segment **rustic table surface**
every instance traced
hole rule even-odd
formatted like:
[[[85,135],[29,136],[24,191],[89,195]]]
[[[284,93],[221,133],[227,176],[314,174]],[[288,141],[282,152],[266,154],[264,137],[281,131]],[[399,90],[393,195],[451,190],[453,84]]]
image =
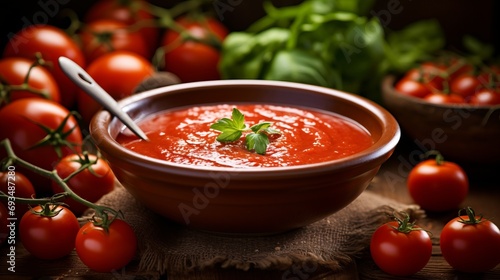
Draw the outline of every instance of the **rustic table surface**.
[[[92,272],[79,261],[74,252],[68,257],[53,261],[43,261],[32,257],[20,243],[16,244],[15,272],[8,271],[9,265],[6,260],[9,249],[6,245],[0,248],[0,279],[112,279],[148,279],[159,278],[172,280],[185,278],[172,275],[158,275],[140,272],[136,261],[119,271],[105,274]],[[346,267],[342,272],[334,272],[326,270],[318,270],[311,274],[303,273],[291,276],[284,275],[282,271],[256,271],[242,272],[235,269],[220,269],[212,271],[205,271],[192,277],[196,279],[335,279],[402,279],[388,275],[379,270],[367,254],[350,267]],[[417,222],[419,225],[432,232],[434,239],[433,254],[427,266],[420,272],[406,279],[500,279],[500,265],[487,273],[479,274],[467,274],[454,271],[445,261],[440,252],[438,238],[441,229],[447,221],[456,216],[456,211],[438,214],[427,213],[427,217]],[[470,192],[463,206],[471,206],[486,217],[492,217],[494,222],[500,226],[500,174],[498,166],[480,166],[474,165],[472,169],[468,170],[471,181]],[[405,185],[405,180],[408,170],[408,165],[412,160],[409,156],[414,147],[398,148],[392,157],[385,163],[369,187],[370,190],[404,203],[412,203]]]

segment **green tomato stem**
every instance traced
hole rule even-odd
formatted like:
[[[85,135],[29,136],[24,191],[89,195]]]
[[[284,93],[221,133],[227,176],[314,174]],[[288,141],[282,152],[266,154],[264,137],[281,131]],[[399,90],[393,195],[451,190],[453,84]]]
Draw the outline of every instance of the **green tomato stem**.
[[[7,156],[2,162],[6,165],[17,165],[25,168],[42,176],[50,179],[63,189],[63,192],[56,194],[50,198],[31,198],[33,199],[14,197],[17,202],[32,204],[50,204],[56,202],[60,202],[68,197],[94,210],[98,220],[94,219],[94,221],[100,221],[97,225],[106,229],[115,217],[122,216],[121,212],[108,207],[95,204],[78,196],[67,184],[65,179],[63,179],[58,175],[56,170],[49,171],[32,164],[18,157],[13,150],[9,139],[3,139],[0,143],[6,150]],[[6,199],[9,197],[4,193],[0,191],[0,198]],[[84,170],[80,168],[79,171]],[[110,213],[112,217],[109,217]]]

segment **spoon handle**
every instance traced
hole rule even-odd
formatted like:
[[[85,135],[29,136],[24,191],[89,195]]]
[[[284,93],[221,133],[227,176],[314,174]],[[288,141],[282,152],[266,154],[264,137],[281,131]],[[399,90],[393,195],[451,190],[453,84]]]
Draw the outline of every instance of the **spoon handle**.
[[[121,109],[116,101],[98,84],[95,81],[90,75],[75,62],[68,58],[60,56],[58,60],[61,68],[68,78],[72,81],[88,94],[96,101],[113,115],[117,117],[124,124],[135,134],[140,138],[144,140],[149,140],[146,135],[129,116]]]

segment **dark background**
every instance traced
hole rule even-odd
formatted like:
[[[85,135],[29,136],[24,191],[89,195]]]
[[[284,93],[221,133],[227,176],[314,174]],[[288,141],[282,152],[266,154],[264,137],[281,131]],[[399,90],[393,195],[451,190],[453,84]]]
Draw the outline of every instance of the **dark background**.
[[[442,25],[446,34],[448,46],[453,49],[461,47],[461,39],[464,34],[469,34],[485,42],[492,43],[498,51],[500,44],[500,1],[488,0],[471,1],[465,0],[377,0],[374,7],[370,12],[374,14],[381,14],[383,10],[388,10],[388,3],[398,3],[403,8],[400,13],[392,15],[390,19],[384,18],[388,23],[386,27],[389,30],[397,30],[419,19],[436,18]],[[64,26],[67,22],[61,19],[61,11],[67,8],[75,10],[79,15],[83,15],[96,0],[83,1],[79,0],[16,0],[12,1],[5,1],[0,9],[1,28],[0,33],[0,42],[2,51],[8,39],[8,34],[16,32],[27,24],[39,21],[60,26]],[[237,3],[232,11],[227,11],[223,14],[224,18],[222,22],[231,30],[243,30],[251,23],[263,15],[262,0],[242,0],[238,1],[220,0],[213,0],[225,3]],[[276,6],[280,6],[301,3],[297,0],[274,0],[273,2]],[[160,6],[168,7],[179,1],[171,1],[151,0],[151,2]],[[48,12],[43,8],[43,4],[51,8]]]

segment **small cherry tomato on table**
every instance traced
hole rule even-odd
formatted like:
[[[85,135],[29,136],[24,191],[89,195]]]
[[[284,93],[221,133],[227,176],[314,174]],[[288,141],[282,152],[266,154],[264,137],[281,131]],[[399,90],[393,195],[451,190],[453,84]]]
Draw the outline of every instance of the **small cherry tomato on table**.
[[[409,193],[413,200],[425,210],[438,212],[458,209],[467,196],[469,188],[469,182],[466,172],[457,164],[449,161],[445,161],[441,154],[437,154],[436,159],[428,159],[417,164],[410,172],[407,179],[407,186]]]
[[[500,262],[500,231],[498,227],[489,220],[481,216],[477,216],[472,208],[468,207],[459,211],[458,217],[451,220],[444,226],[440,235],[440,246],[442,254],[446,261],[455,269],[459,271],[473,273],[485,272],[497,266]],[[464,209],[467,215],[460,214]]]
[[[131,261],[135,254],[137,246],[137,239],[131,226],[121,219],[115,218],[106,229],[91,222],[89,222],[82,226],[76,237],[76,251],[81,261],[91,269],[98,272],[109,272],[120,269],[126,265]]]
[[[60,258],[69,254],[75,247],[75,239],[80,227],[76,216],[69,210],[63,206],[47,204],[43,206],[37,206],[25,213],[20,222],[19,227],[19,231],[20,239],[26,250],[37,258],[50,260]]]
[[[421,228],[409,222],[409,215],[403,212],[403,218],[396,218],[396,221],[388,222],[381,226],[373,233],[370,244],[370,249],[371,255],[374,261],[380,269],[389,274],[399,276],[408,276],[416,273],[422,269],[428,262],[431,256],[432,250],[432,243],[429,234]]]

